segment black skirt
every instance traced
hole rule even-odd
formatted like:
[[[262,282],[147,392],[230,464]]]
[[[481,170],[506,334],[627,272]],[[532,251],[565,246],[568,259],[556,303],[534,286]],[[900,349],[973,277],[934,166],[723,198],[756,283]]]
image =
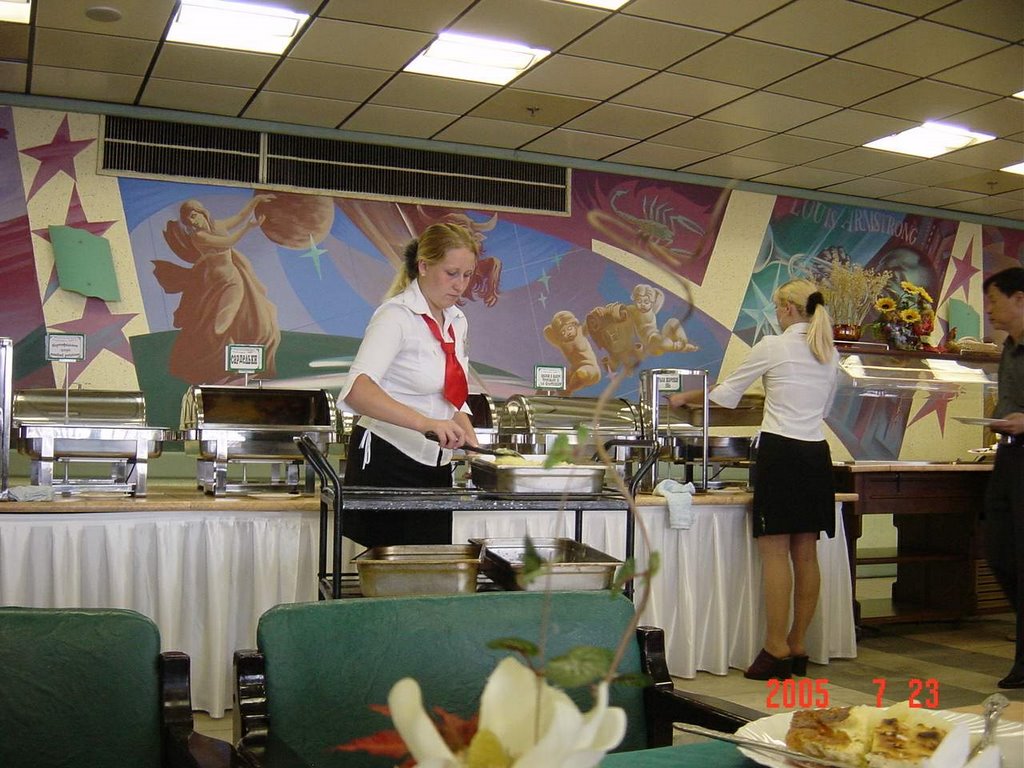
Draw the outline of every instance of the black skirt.
[[[830,450],[827,441],[803,441],[784,437],[770,433],[761,433],[757,451],[753,506],[753,536],[816,532],[824,531],[830,539],[835,536],[835,490]]]

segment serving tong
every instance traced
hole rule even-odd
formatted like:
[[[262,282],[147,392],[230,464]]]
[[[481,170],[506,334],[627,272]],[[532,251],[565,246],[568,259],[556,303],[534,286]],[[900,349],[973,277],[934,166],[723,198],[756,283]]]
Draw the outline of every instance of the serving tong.
[[[502,448],[492,449],[479,446],[473,446],[466,443],[458,449],[460,450],[474,453],[497,456],[508,456],[522,459],[526,458],[522,454],[512,449]],[[440,442],[437,434],[431,430],[424,433],[425,437],[436,442]]]

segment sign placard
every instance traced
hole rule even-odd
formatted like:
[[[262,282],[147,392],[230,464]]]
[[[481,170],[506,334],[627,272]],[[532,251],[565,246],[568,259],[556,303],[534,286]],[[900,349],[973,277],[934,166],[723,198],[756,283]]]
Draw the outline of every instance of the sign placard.
[[[49,361],[69,363],[84,360],[86,349],[85,335],[80,334],[47,334],[45,338],[45,359]]]
[[[677,373],[661,373],[658,377],[658,386],[659,392],[669,391],[674,392],[680,391],[682,384],[682,377]]]
[[[265,364],[265,349],[263,345],[254,345],[232,344],[225,347],[225,370],[238,373],[252,373],[264,370]]]
[[[543,390],[564,390],[566,386],[566,371],[565,366],[536,365],[534,373],[534,385],[536,389]]]

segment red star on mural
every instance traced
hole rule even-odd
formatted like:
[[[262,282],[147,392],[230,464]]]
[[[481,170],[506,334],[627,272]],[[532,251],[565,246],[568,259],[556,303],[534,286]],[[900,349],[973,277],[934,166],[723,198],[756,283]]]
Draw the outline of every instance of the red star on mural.
[[[76,172],[73,160],[80,152],[93,143],[94,139],[71,141],[67,115],[66,115],[50,143],[21,150],[22,153],[34,158],[40,162],[28,196],[29,201],[38,190],[61,171],[65,172],[71,179],[76,180]]]
[[[123,331],[125,325],[138,315],[136,313],[112,314],[105,301],[91,297],[86,300],[85,309],[80,319],[57,324],[52,327],[66,333],[84,334],[86,338],[86,356],[82,363],[83,371],[102,350],[106,349],[128,361],[133,361],[129,342]]]
[[[915,416],[912,417],[908,423],[908,427],[923,418],[929,414],[934,412],[937,416],[940,429],[940,434],[944,435],[944,431],[947,407],[949,403],[955,397],[955,393],[945,392],[934,392],[929,395],[928,399]]]
[[[954,275],[944,296],[940,301],[940,304],[950,297],[960,287],[964,288],[965,301],[969,301],[969,282],[972,276],[978,273],[980,270],[973,266],[973,241],[971,241],[963,258],[959,259],[952,257],[951,260],[955,269]]]

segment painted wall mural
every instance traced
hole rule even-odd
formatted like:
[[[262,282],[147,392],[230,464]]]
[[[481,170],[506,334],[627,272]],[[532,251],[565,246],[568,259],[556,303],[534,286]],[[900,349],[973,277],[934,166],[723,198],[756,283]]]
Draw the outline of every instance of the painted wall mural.
[[[795,276],[816,275],[834,254],[925,286],[934,297],[942,334],[955,324],[961,335],[983,336],[980,284],[982,273],[1022,260],[1023,232],[937,218],[592,171],[573,171],[571,215],[555,216],[454,208],[100,175],[95,172],[98,119],[89,115],[0,107],[0,268],[12,297],[0,304],[0,333],[15,338],[16,387],[60,385],[64,373],[42,361],[42,337],[47,329],[86,333],[89,358],[67,372],[75,385],[144,390],[152,424],[176,424],[182,393],[189,384],[233,381],[222,369],[226,343],[263,343],[273,385],[340,388],[370,316],[388,287],[406,243],[431,222],[452,220],[472,228],[483,246],[478,272],[460,302],[470,321],[471,386],[501,398],[531,391],[534,365],[565,365],[570,393],[596,396],[619,366],[705,368],[718,377],[764,334],[777,331],[770,296],[777,285]],[[837,451],[858,458],[904,457],[946,432],[947,400],[921,392],[899,401],[841,400],[829,422]],[[81,228],[110,239],[123,300],[117,303],[88,298],[59,288],[45,231],[52,223]],[[637,379],[623,381],[618,396],[636,397]]]

